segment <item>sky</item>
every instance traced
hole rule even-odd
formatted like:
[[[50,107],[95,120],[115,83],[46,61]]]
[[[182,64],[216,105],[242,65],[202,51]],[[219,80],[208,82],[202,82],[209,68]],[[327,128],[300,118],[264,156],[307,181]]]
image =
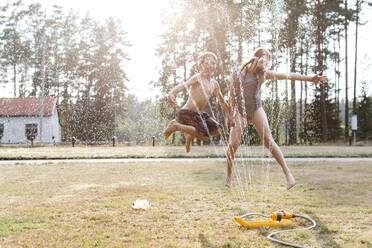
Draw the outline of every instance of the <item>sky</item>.
[[[103,1],[89,0],[23,0],[24,4],[40,3],[47,12],[51,13],[53,5],[61,6],[66,12],[71,9],[80,16],[84,16],[88,11],[90,16],[102,22],[110,17],[119,18],[122,22],[123,29],[128,32],[128,39],[131,43],[132,47],[127,48],[131,61],[126,62],[124,69],[128,75],[129,81],[127,85],[131,94],[135,94],[139,100],[154,99],[161,93],[148,84],[151,80],[158,80],[161,60],[155,55],[155,50],[161,42],[160,36],[164,29],[161,23],[161,9],[168,9],[169,0],[144,0],[140,1],[130,0],[107,0]],[[372,40],[370,33],[372,29],[372,7],[365,5],[361,17],[366,24],[359,27],[358,56],[358,79],[365,78],[369,83],[369,93],[372,94],[372,50],[370,47]],[[351,24],[349,31],[349,85],[353,85],[354,75],[354,44],[355,24]],[[0,89],[0,97],[12,97],[13,88]],[[349,96],[353,96],[353,90],[351,86],[349,89]],[[343,73],[345,71],[344,65],[340,65]],[[340,93],[341,98],[345,95],[344,91]],[[332,77],[333,72],[329,71],[329,77]],[[341,78],[342,86],[345,79]],[[351,2],[349,5],[354,7]]]
[[[103,22],[110,17],[119,18],[122,22],[122,27],[128,34],[127,40],[133,45],[127,48],[127,51],[131,60],[126,62],[124,69],[130,81],[126,84],[129,89],[130,93],[135,94],[139,100],[154,99],[160,92],[150,87],[149,82],[159,78],[160,61],[155,55],[155,50],[160,42],[160,36],[163,30],[161,23],[161,10],[167,8],[168,0],[144,0],[140,1],[130,0],[103,0],[105,1],[87,0],[23,0],[23,4],[39,3],[45,8],[47,15],[52,13],[52,6],[55,5],[61,6],[67,13],[71,8],[75,14],[77,11],[82,18],[88,11],[91,17],[101,22]],[[0,97],[8,96],[12,97],[13,87],[6,88],[8,89],[1,90]]]

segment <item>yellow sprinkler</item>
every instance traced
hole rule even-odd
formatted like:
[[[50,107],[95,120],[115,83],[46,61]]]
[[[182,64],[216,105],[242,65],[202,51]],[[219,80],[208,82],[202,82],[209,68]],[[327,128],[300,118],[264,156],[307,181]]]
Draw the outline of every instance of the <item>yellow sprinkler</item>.
[[[266,215],[258,213],[248,213],[244,215],[240,216],[236,216],[232,218],[239,224],[244,227],[251,228],[265,227],[282,226],[288,226],[292,225],[291,219],[297,217],[305,219],[313,223],[311,226],[302,228],[295,229],[283,230],[271,233],[266,237],[271,241],[276,242],[283,245],[301,248],[309,248],[304,246],[303,246],[282,241],[274,238],[273,236],[277,234],[290,231],[301,230],[310,230],[316,226],[316,222],[309,217],[300,215],[287,213],[282,210],[282,211],[272,213],[271,215]],[[255,216],[261,216],[266,218],[270,218],[270,220],[256,220],[248,219],[248,217],[257,215]]]
[[[290,220],[293,216],[292,214],[288,214],[283,211],[279,211],[281,212],[276,212],[271,214],[271,216],[266,215],[258,213],[248,213],[244,215],[240,216],[235,216],[233,219],[239,224],[245,227],[250,228],[266,227],[279,226],[288,226],[292,224],[292,221]],[[264,220],[266,221],[260,220],[261,221],[247,219],[247,217],[253,216],[255,215],[262,216],[267,218],[271,218],[271,220]]]

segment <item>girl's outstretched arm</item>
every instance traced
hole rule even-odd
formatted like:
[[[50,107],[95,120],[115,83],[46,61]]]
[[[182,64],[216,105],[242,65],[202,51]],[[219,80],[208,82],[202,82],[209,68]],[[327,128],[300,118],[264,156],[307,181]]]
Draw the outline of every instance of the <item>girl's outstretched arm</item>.
[[[291,72],[289,73],[282,73],[271,71],[267,71],[266,74],[266,79],[279,80],[290,80],[307,81],[317,83],[321,83],[327,80],[327,76],[320,75],[320,73],[310,76],[300,74]]]

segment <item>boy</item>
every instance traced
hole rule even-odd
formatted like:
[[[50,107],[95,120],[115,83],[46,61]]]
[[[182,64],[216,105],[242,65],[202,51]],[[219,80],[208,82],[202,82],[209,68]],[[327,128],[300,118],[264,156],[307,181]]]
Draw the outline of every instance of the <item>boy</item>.
[[[208,102],[213,93],[216,96],[228,119],[228,125],[233,126],[234,124],[229,105],[227,104],[222,95],[219,85],[216,80],[213,79],[212,76],[216,69],[217,63],[217,57],[214,53],[206,52],[199,57],[199,62],[198,64],[200,72],[196,74],[184,83],[179,84],[171,90],[168,96],[169,105],[176,106],[176,95],[183,90],[189,90],[189,96],[186,103],[177,114],[177,120],[172,120],[162,135],[167,139],[174,131],[180,131],[185,133],[186,143],[186,151],[190,152],[190,143],[194,137],[196,137],[202,140],[208,140],[209,136],[221,134],[222,125],[217,122],[206,113],[201,112]]]

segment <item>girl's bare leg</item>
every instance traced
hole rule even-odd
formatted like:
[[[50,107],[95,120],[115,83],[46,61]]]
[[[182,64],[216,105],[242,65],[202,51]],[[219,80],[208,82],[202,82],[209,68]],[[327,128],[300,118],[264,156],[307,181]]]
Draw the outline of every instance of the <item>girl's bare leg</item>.
[[[203,135],[199,134],[195,127],[187,125],[185,125],[178,123],[175,119],[171,121],[170,121],[169,125],[163,133],[164,138],[167,139],[173,132],[178,131],[184,132],[188,134],[196,137],[204,141],[209,139],[208,138],[210,137],[206,136],[201,136]]]
[[[279,147],[276,143],[272,137],[270,128],[268,123],[266,114],[263,109],[264,108],[259,108],[259,109],[255,111],[252,121],[261,139],[264,143],[265,147],[268,148],[271,153],[281,167],[286,177],[287,185],[287,189],[289,190],[291,188],[295,185],[295,180],[288,167],[284,159],[284,157]]]
[[[231,130],[229,138],[229,142],[228,147],[226,154],[227,160],[227,174],[226,181],[225,185],[230,188],[232,184],[232,171],[233,161],[235,158],[235,154],[239,146],[242,133],[247,124],[247,120],[238,113],[236,113],[235,118],[235,125]]]

